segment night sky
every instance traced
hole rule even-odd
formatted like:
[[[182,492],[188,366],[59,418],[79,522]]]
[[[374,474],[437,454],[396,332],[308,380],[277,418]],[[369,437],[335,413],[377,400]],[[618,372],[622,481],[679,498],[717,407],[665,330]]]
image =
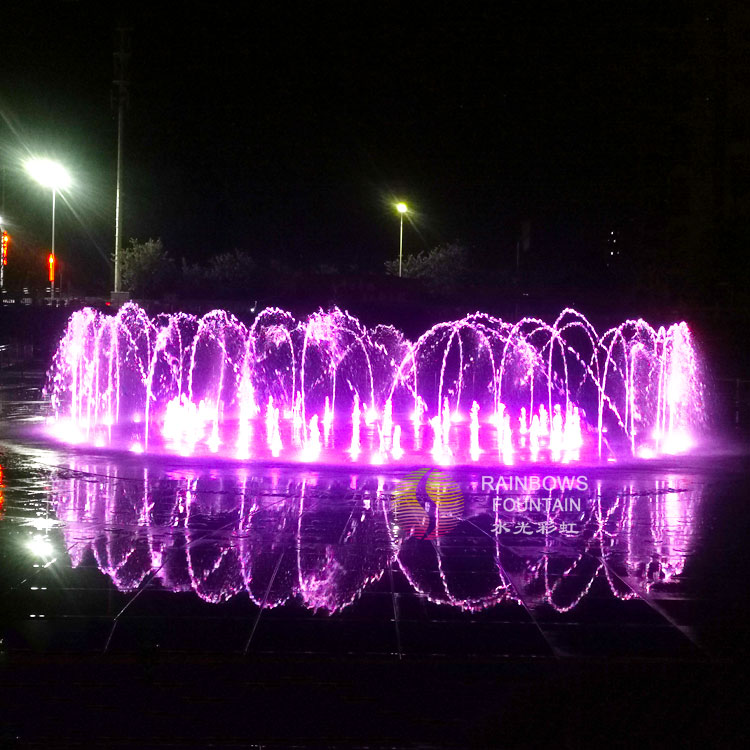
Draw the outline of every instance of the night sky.
[[[530,221],[532,244],[547,259],[563,259],[566,271],[589,268],[603,259],[611,231],[622,233],[624,248],[669,193],[668,176],[682,157],[674,147],[675,79],[684,59],[698,71],[704,68],[694,26],[718,24],[712,10],[690,3],[355,3],[343,4],[126,3],[72,2],[7,3],[3,11],[3,61],[0,71],[1,138],[5,188],[3,212],[20,247],[39,248],[48,241],[49,199],[18,167],[25,153],[51,154],[71,167],[76,183],[59,215],[58,249],[80,287],[102,286],[113,245],[116,120],[111,104],[115,31],[120,16],[132,30],[131,87],[125,134],[124,237],[161,237],[174,257],[191,261],[236,248],[306,269],[329,263],[344,271],[378,271],[397,253],[398,219],[391,204],[398,197],[414,208],[414,224],[405,229],[405,251],[428,249],[440,242],[459,240],[469,246],[474,264],[499,272],[513,265],[521,224]],[[634,263],[645,246],[632,241]],[[690,101],[703,95],[691,84]]]

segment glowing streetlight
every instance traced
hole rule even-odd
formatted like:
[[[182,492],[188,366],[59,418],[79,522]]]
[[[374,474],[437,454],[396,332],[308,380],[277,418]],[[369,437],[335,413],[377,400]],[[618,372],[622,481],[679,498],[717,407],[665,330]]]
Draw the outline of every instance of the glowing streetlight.
[[[41,558],[48,559],[52,557],[54,553],[54,548],[49,539],[43,536],[35,536],[28,540],[27,544],[27,548],[31,553],[33,555]]]
[[[46,159],[30,159],[25,164],[25,168],[32,178],[43,186],[52,189],[52,234],[50,268],[51,286],[51,300],[54,301],[55,236],[55,216],[56,196],[57,190],[63,190],[69,187],[71,183],[70,176],[63,166],[56,162]]]
[[[400,216],[400,228],[399,251],[399,277],[402,277],[402,261],[403,239],[403,220],[404,216],[408,211],[408,206],[403,202],[396,203],[396,208]]]

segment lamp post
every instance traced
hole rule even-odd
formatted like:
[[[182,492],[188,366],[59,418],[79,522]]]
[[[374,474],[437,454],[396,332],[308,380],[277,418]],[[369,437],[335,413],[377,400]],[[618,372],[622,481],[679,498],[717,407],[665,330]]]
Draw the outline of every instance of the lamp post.
[[[408,206],[403,202],[396,203],[396,208],[400,215],[400,225],[399,248],[399,278],[402,278],[402,261],[403,239],[403,220],[404,216],[408,211]]]
[[[56,264],[55,247],[55,223],[56,197],[57,191],[69,187],[71,181],[69,175],[63,166],[56,162],[46,159],[30,159],[25,164],[26,169],[33,179],[43,186],[52,189],[52,227],[50,267],[51,295],[51,301],[54,302],[55,294],[54,268]]]

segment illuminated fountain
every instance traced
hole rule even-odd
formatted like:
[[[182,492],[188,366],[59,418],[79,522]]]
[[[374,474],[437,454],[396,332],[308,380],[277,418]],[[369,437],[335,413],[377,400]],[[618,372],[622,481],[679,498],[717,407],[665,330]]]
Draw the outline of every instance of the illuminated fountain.
[[[51,403],[50,432],[66,442],[186,456],[211,455],[243,460],[321,463],[500,465],[529,462],[609,461],[625,457],[647,458],[689,450],[703,418],[702,379],[690,332],[685,322],[655,329],[643,320],[630,320],[599,335],[582,314],[566,308],[552,324],[528,316],[514,324],[479,313],[432,327],[413,343],[391,325],[367,329],[353,316],[336,308],[317,312],[300,322],[281,309],[267,308],[248,327],[226,312],[216,310],[200,318],[180,313],[149,318],[141,308],[129,302],[113,317],[88,309],[74,313],[56,352],[46,391]]]

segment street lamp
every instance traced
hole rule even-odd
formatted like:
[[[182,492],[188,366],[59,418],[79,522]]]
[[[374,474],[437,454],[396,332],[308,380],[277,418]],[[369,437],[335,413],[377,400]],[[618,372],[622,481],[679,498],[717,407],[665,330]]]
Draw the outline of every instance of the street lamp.
[[[402,261],[403,239],[403,220],[404,216],[408,211],[408,206],[403,202],[396,203],[396,208],[400,215],[400,228],[399,251],[399,279],[402,275]]]
[[[43,186],[52,189],[52,236],[50,265],[51,287],[51,300],[54,301],[55,292],[54,287],[54,281],[55,253],[55,218],[56,192],[70,187],[71,180],[69,175],[63,166],[56,162],[46,159],[30,159],[25,163],[25,167],[30,176]]]

